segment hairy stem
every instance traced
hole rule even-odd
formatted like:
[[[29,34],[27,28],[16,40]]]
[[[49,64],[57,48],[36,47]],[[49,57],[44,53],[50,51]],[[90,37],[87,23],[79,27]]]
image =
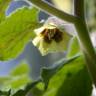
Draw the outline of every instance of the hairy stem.
[[[78,22],[75,22],[75,26],[77,30],[77,34],[81,45],[82,50],[84,54],[84,56],[86,60],[87,67],[94,83],[96,87],[96,74],[95,76],[96,72],[96,56],[95,51],[91,42],[88,31],[87,25],[85,21],[85,16],[84,12],[85,14],[84,7],[84,0],[74,0],[74,11],[75,15],[79,17]]]
[[[85,14],[84,10],[85,12],[84,8],[85,10],[84,5],[84,0],[74,0],[74,11],[75,15],[79,17],[80,18],[85,19],[85,15],[84,12]]]
[[[67,13],[60,10],[56,8],[50,4],[41,0],[30,0],[33,4],[46,12],[60,18],[61,19],[66,21],[72,23],[76,22],[77,18],[75,16],[68,14]]]
[[[96,87],[96,57],[95,52],[90,39],[89,36],[87,28],[85,22],[83,20],[79,20],[81,21],[75,24],[75,25],[78,32],[77,33],[78,38],[80,42],[81,48],[83,52],[84,56],[86,60],[87,67],[93,81]]]

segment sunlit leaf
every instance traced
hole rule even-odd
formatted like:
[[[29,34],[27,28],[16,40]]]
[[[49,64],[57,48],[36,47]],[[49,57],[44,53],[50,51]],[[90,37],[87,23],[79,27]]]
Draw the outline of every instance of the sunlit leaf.
[[[71,41],[68,49],[69,49],[67,55],[67,57],[71,57],[79,53],[80,53],[80,48],[79,43],[77,37],[73,37]]]
[[[7,91],[0,91],[0,96],[10,96],[11,90]]]
[[[0,24],[2,20],[3,21],[5,18],[5,13],[6,9],[8,6],[9,2],[11,2],[11,0],[0,0]]]
[[[56,64],[53,64],[53,66],[49,68],[43,68],[42,71],[41,75],[43,80],[45,83],[45,90],[48,86],[48,84],[51,78],[61,69],[62,69],[62,67],[66,65],[67,64],[68,64],[73,61],[80,56],[79,54],[69,59],[65,59],[65,58],[61,60],[60,59],[57,63],[56,61]]]
[[[29,76],[28,77],[29,71],[28,70],[29,68],[27,64],[20,64],[20,65],[16,67],[16,68],[12,70],[9,76],[5,78],[3,77],[0,78],[0,82],[1,80],[0,84],[2,81],[2,85],[1,83],[0,86],[1,94],[4,94],[5,92],[7,95],[10,90],[10,94],[14,94],[18,91],[20,90],[24,90],[28,83],[29,84],[31,82],[32,82]],[[21,70],[22,69],[24,70]]]
[[[15,69],[13,69],[10,73],[11,76],[16,76],[26,74],[27,76],[29,72],[29,68],[27,64],[21,63],[23,64],[18,65],[20,66],[15,67]],[[21,71],[21,69],[22,69],[22,70]]]
[[[25,90],[20,90],[18,91],[14,94],[11,96],[26,96],[31,89],[37,84],[41,81],[38,81],[40,80],[36,81],[27,85],[24,89]]]
[[[5,21],[0,24],[0,59],[3,60],[8,60],[6,59],[14,58],[19,55],[22,51],[27,42],[32,39],[35,35],[33,31],[33,30],[39,26],[39,24],[37,20],[37,16],[38,10],[34,8],[30,9],[29,9],[25,7],[26,8],[20,9],[7,18]]]
[[[89,75],[86,68],[84,64],[86,63],[84,62],[82,57],[79,57],[73,61],[69,63],[63,67],[57,72],[56,73],[53,77],[52,75],[52,79],[51,77],[50,79],[47,90],[45,92],[43,95],[44,96],[90,96],[92,91],[92,83],[90,79]],[[47,74],[45,72],[45,76],[46,75],[49,77],[51,76],[51,74]],[[39,88],[40,90],[40,87]]]

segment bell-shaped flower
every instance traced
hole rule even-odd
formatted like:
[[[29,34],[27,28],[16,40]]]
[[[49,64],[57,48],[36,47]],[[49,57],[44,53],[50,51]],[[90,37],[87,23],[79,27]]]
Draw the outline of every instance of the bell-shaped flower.
[[[52,17],[52,20],[47,21],[47,23],[46,23],[40,28],[34,30],[34,32],[35,32],[37,36],[34,38],[32,42],[34,45],[35,46],[38,48],[42,55],[43,56],[49,54],[47,53],[59,52],[63,52],[67,50],[69,43],[71,36],[72,38],[73,33],[70,34],[70,32],[67,32],[66,28],[64,28],[65,25],[66,26],[68,30],[72,31],[70,29],[71,26],[66,24],[63,24],[64,25],[64,26],[60,25],[61,20],[59,23],[55,22],[56,23],[52,22],[53,19]]]

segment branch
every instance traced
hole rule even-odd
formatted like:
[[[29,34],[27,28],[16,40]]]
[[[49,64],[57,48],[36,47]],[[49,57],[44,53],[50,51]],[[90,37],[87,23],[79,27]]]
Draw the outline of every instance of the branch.
[[[78,22],[75,23],[75,28],[76,26],[78,36],[80,40],[80,42],[81,42],[84,49],[84,51],[85,49],[88,54],[89,56],[90,54],[91,58],[95,57],[95,52],[91,41],[90,38],[88,31],[87,25],[85,20],[85,16],[84,12],[85,14],[84,7],[84,0],[74,0],[74,11],[75,15],[79,17]]]
[[[80,18],[85,19],[85,15],[84,10],[85,12],[84,4],[84,0],[74,0],[74,14]]]
[[[95,50],[94,49],[91,41],[90,38],[88,31],[88,30],[85,18],[85,14],[83,13],[85,13],[84,8],[84,0],[74,0],[74,11],[75,15],[79,17],[78,22],[75,23],[75,28],[76,26],[78,36],[81,46],[83,53],[87,63],[86,62],[87,67],[92,79],[94,84],[95,84],[95,88],[96,86],[96,57]]]
[[[73,23],[77,21],[77,17],[74,16],[66,13],[67,12],[64,12],[54,7],[50,4],[41,0],[30,0],[33,4],[41,9],[46,12],[48,12],[48,13],[53,15],[63,20],[64,22],[64,20],[68,22]]]

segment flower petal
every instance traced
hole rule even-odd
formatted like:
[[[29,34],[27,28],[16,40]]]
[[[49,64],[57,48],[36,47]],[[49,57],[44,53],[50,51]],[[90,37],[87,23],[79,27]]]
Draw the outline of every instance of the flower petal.
[[[48,54],[49,53],[59,52],[63,52],[67,50],[68,46],[69,43],[68,43],[70,39],[70,36],[63,34],[63,38],[64,37],[62,41],[58,43],[54,41],[53,41],[49,44],[44,41],[44,39],[40,40],[40,42],[39,49],[42,55],[43,56]]]
[[[47,23],[42,27],[40,28],[35,30],[35,32],[37,35],[35,39],[34,38],[33,43],[37,48],[38,46],[39,51],[41,52],[42,56],[49,54],[47,53],[59,52],[63,52],[67,50],[70,38],[72,37],[72,34],[69,34],[66,30],[64,26],[66,25],[67,27],[66,23],[63,27],[63,30],[62,27],[58,26],[53,23],[49,22],[51,23]],[[50,43],[46,42],[45,37],[47,36],[48,38],[50,34],[48,35],[48,31],[50,33],[51,32],[52,38],[51,37],[51,42]],[[54,35],[53,37],[52,32],[53,30],[53,34],[55,32],[58,32],[56,34],[58,34],[56,35]],[[60,32],[59,31],[63,34],[61,36],[60,37],[58,33]],[[60,39],[60,41],[57,40]],[[51,28],[52,30],[50,31]],[[54,30],[55,28],[55,31]]]
[[[41,39],[42,41],[42,36],[39,35],[32,40],[33,45],[38,47],[40,43]]]
[[[33,31],[37,34],[35,35],[39,35],[43,30],[44,32],[45,27],[43,27],[45,26],[41,27],[37,29],[36,29]]]

